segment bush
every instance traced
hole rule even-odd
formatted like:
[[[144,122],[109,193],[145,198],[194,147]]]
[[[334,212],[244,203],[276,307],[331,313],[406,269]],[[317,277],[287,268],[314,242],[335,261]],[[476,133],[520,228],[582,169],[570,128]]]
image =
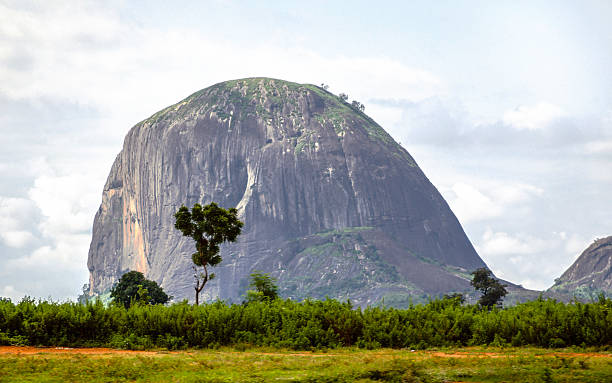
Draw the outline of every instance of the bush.
[[[266,346],[288,348],[299,350],[326,349],[356,345],[363,348],[418,348],[475,345],[528,345],[544,347],[609,347],[612,343],[612,301],[605,298],[596,302],[585,304],[576,302],[567,304],[541,299],[507,308],[488,310],[475,305],[461,305],[451,298],[403,309],[372,307],[362,310],[334,300],[296,302],[288,300],[255,301],[245,305],[220,302],[195,306],[182,302],[168,306],[154,305],[115,306],[105,307],[100,301],[83,304],[36,301],[27,298],[16,304],[6,300],[0,302],[0,344],[84,347],[104,346],[131,349],[145,349],[158,347],[170,349]]]
[[[168,302],[170,298],[156,282],[146,279],[142,273],[137,271],[131,271],[122,275],[117,284],[115,284],[111,290],[111,296],[114,302],[121,304],[126,308],[130,307],[133,303],[150,304],[164,304]]]

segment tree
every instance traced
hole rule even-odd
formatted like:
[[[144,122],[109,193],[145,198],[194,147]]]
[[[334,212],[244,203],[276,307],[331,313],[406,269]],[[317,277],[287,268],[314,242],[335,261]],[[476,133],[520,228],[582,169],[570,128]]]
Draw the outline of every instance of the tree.
[[[338,97],[344,102],[347,102],[348,98],[348,95],[344,93],[340,93]]]
[[[473,277],[471,284],[475,289],[480,291],[482,295],[478,301],[481,306],[486,307],[490,309],[494,306],[499,306],[504,296],[507,294],[506,285],[502,284],[492,276],[492,272],[486,268],[480,268],[472,272]]]
[[[444,294],[443,296],[443,300],[446,300],[451,301],[457,304],[458,305],[465,303],[465,298],[463,294],[458,292],[454,292],[456,293]]]
[[[359,102],[355,100],[354,99],[351,103],[351,106],[355,109],[360,110],[358,111],[364,112],[365,108],[365,106]]]
[[[237,208],[223,209],[213,202],[203,207],[196,203],[190,211],[184,204],[175,214],[175,228],[181,231],[184,236],[190,237],[195,241],[196,252],[192,254],[195,282],[195,304],[199,305],[199,294],[207,282],[215,277],[214,273],[209,273],[208,268],[218,265],[222,260],[219,254],[219,245],[225,242],[235,242],[237,237],[241,232],[243,224],[237,217]],[[203,273],[198,272],[198,267],[203,267]]]
[[[138,287],[137,295],[138,303],[143,304],[147,304],[151,298],[148,292],[148,289],[146,288],[141,284]]]
[[[165,304],[171,299],[156,282],[146,279],[142,273],[137,271],[131,271],[122,275],[117,284],[115,284],[111,290],[111,298],[116,302],[122,304],[125,308],[129,308],[133,304],[137,302],[144,304]]]
[[[247,291],[247,297],[246,302],[261,301],[271,301],[278,298],[278,288],[275,283],[276,278],[270,277],[268,273],[263,273],[259,271],[255,271],[250,274],[251,280],[250,285],[251,289]]]

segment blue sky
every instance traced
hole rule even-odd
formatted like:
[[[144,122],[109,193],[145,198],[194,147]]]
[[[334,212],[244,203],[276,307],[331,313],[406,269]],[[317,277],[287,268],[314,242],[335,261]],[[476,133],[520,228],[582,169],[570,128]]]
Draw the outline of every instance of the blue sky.
[[[94,214],[100,203],[103,184],[129,128],[142,119],[200,89],[224,80],[254,76],[266,76],[301,82],[329,84],[332,92],[343,92],[365,104],[366,112],[390,132],[412,155],[447,200],[483,259],[498,275],[531,288],[547,288],[594,238],[612,235],[612,206],[609,195],[612,179],[612,3],[605,1],[415,1],[409,2],[247,1],[172,2],[152,1],[71,1],[37,2],[0,0],[0,249],[0,295],[17,299],[25,294],[60,299],[75,297],[87,279],[86,261]]]

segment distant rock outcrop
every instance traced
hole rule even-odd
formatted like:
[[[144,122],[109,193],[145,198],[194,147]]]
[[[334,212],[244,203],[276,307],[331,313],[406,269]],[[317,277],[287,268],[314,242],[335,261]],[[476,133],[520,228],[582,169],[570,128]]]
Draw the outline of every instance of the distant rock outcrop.
[[[599,293],[612,294],[612,236],[600,239],[598,239],[586,249],[570,267],[563,273],[561,277],[555,280],[555,284],[548,291],[564,293],[575,296],[579,298],[590,297],[594,297]]]
[[[222,248],[223,263],[215,270],[218,278],[207,284],[202,298],[239,300],[247,285],[248,274],[256,268],[278,278],[280,296],[297,298],[330,296],[341,299],[349,298],[362,305],[385,299],[385,303],[402,305],[417,296],[469,290],[470,271],[486,265],[477,254],[450,208],[407,151],[398,144],[375,122],[361,111],[320,87],[265,78],[251,78],[220,83],[200,91],[142,121],[130,130],[105,185],[100,210],[96,213],[88,262],[91,294],[104,293],[126,270],[137,270],[159,283],[173,297],[193,299],[191,260],[194,245],[173,228],[174,214],[180,206],[214,201],[224,207],[237,207],[245,226],[238,242]]]

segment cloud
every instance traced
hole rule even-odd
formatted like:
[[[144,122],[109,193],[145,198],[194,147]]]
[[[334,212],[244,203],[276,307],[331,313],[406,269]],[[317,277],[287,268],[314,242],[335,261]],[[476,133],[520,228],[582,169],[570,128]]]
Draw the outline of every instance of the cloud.
[[[36,243],[36,239],[30,229],[40,216],[40,213],[32,201],[22,198],[9,198],[0,196],[0,243],[13,248],[23,248]]]
[[[479,253],[492,268],[495,274],[500,277],[528,288],[541,290],[550,287],[553,283],[553,279],[559,277],[593,241],[595,237],[588,237],[564,232],[534,233],[517,232],[511,233],[500,231],[494,231],[491,227],[487,227],[481,238],[477,242],[476,248]]]
[[[459,150],[490,150],[499,155],[500,150],[509,155],[517,154],[543,157],[534,151],[541,151],[558,156],[559,150],[570,151],[583,155],[607,155],[612,139],[612,123],[608,113],[598,114],[578,113],[572,114],[553,104],[544,102],[528,106],[523,106],[503,112],[493,117],[483,117],[477,110],[469,109],[458,97],[446,96],[439,94],[420,100],[373,98],[369,100],[371,106],[366,105],[366,110],[374,118],[385,122],[384,127],[402,142],[414,145],[434,145]]]
[[[537,254],[556,246],[558,242],[556,241],[545,240],[529,235],[522,234],[514,235],[503,232],[495,232],[490,228],[483,234],[483,242],[479,249],[481,253],[490,256],[526,255]]]
[[[490,198],[471,185],[460,183],[456,183],[451,186],[451,193],[447,193],[449,196],[449,203],[452,207],[454,212],[459,218],[461,222],[469,222],[477,220],[482,220],[500,216],[504,210],[502,206],[496,203]]]
[[[499,277],[532,289],[547,289],[552,283],[551,276],[558,277],[569,265],[563,246],[565,241],[561,235],[554,233],[548,234],[544,237],[519,232],[515,233],[500,232],[487,228],[476,246],[478,252],[492,268],[493,272]],[[557,260],[553,262],[549,254],[557,253]]]
[[[521,204],[529,201],[544,194],[544,190],[541,188],[533,185],[522,183],[518,183],[503,183],[492,187],[492,192],[500,202],[505,205],[515,205],[521,203]]]
[[[488,220],[509,215],[511,211],[524,214],[529,212],[528,204],[544,193],[542,189],[532,185],[520,183],[502,183],[484,179],[471,179],[472,184],[463,182],[453,183],[450,187],[442,186],[442,193],[457,216],[462,223],[468,223]]]
[[[430,97],[419,100],[400,98],[370,98],[371,107],[366,104],[366,111],[376,120],[381,119],[379,112],[392,112],[393,118],[388,120],[389,122],[383,126],[398,136],[402,137],[402,142],[414,142],[448,146],[453,147],[465,145],[470,140],[474,138],[470,131],[474,129],[467,112],[461,103],[440,94],[434,94]]]
[[[36,207],[30,200],[22,198],[9,198],[0,196],[0,230],[4,231],[14,229],[16,229],[28,226],[30,218],[36,213]]]
[[[544,129],[555,121],[565,116],[566,114],[559,106],[546,102],[542,102],[532,106],[520,106],[512,110],[506,111],[503,116],[503,122],[519,130],[535,130]]]
[[[22,248],[35,241],[35,237],[31,232],[24,230],[15,230],[11,231],[4,231],[0,233],[0,238],[5,245],[10,247],[17,248]]]
[[[53,244],[39,247],[26,256],[9,260],[6,264],[6,267],[14,270],[26,271],[36,269],[41,271],[53,268],[55,272],[60,273],[64,277],[77,275],[81,276],[87,274],[83,262],[91,239],[89,234],[84,234],[76,235],[63,235],[57,238]],[[78,286],[75,285],[75,291]]]
[[[87,279],[86,263],[94,212],[99,204],[104,177],[104,172],[99,169],[91,172],[73,173],[73,166],[62,167],[49,162],[44,158],[34,158],[24,164],[29,167],[30,173],[34,178],[25,198],[0,197],[0,250],[4,256],[0,260],[0,288],[11,286],[15,292],[9,292],[12,298],[23,296],[22,291],[32,296],[62,298],[74,297],[79,293],[79,288]],[[87,169],[90,164],[82,163]]]
[[[86,174],[75,174],[59,176],[44,175],[37,178],[29,192],[29,197],[41,211],[43,218],[39,226],[42,233],[49,238],[55,238],[64,234],[78,234],[87,233],[91,230],[92,218],[92,207],[99,204],[100,192],[98,183],[91,184],[91,180],[97,180],[98,176],[93,177]]]
[[[591,154],[596,154],[594,155],[600,154],[605,155],[612,156],[612,140],[608,140],[604,141],[592,141],[585,144],[583,149],[586,153]]]
[[[228,79],[253,76],[279,77],[294,81],[315,83],[328,82],[336,92],[346,92],[355,97],[386,97],[419,100],[444,92],[444,85],[438,77],[426,70],[410,67],[396,60],[385,57],[354,57],[343,55],[325,56],[310,50],[297,47],[280,47],[263,42],[259,44],[249,44],[215,38],[189,27],[179,27],[171,29],[146,29],[137,23],[122,18],[120,11],[96,2],[77,2],[47,4],[43,2],[33,9],[16,9],[5,6],[0,13],[0,25],[5,23],[4,38],[9,42],[4,52],[0,51],[0,61],[18,55],[25,40],[30,51],[28,58],[32,70],[25,72],[6,66],[0,66],[0,78],[6,96],[15,99],[44,97],[56,100],[64,100],[101,108],[103,112],[129,116],[136,121],[188,95],[202,87]],[[244,65],[244,58],[248,58],[248,66]]]
[[[26,294],[20,291],[16,290],[14,286],[12,285],[6,285],[0,288],[0,297],[2,297],[11,299],[11,301],[16,302],[20,301]]]
[[[608,235],[594,236],[589,237],[573,234],[570,236],[563,237],[564,241],[564,249],[566,253],[572,255],[572,260],[576,260],[582,253],[590,245],[598,238],[602,238]]]

